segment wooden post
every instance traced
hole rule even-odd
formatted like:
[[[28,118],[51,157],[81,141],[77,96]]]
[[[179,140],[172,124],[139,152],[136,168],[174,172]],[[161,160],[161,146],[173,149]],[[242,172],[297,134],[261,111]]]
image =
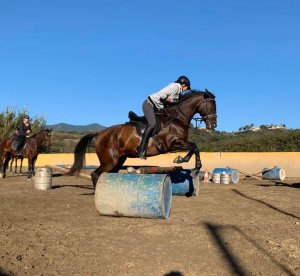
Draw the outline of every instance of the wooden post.
[[[53,170],[65,173],[69,173],[70,170],[65,168],[57,167],[59,166],[49,165],[48,164],[44,166],[46,167]],[[86,174],[81,173],[77,173],[79,174],[76,174],[76,176],[89,180],[91,180],[91,176]]]

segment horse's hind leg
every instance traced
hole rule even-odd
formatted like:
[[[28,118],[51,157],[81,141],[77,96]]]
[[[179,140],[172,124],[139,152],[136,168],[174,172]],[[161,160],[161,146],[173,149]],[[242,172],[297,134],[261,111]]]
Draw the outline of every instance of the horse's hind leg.
[[[112,170],[114,166],[115,165],[111,165],[110,164],[106,165],[100,165],[100,167],[99,167],[91,173],[92,182],[95,190],[96,186],[98,179],[103,172],[108,172],[112,171]]]
[[[2,173],[2,178],[5,178],[6,176],[6,169],[8,168],[9,162],[11,157],[9,153],[7,153],[7,154],[4,161]]]
[[[119,159],[116,163],[116,161],[107,162],[109,163],[102,165],[96,169],[96,170],[91,173],[92,180],[94,188],[96,188],[96,185],[98,180],[100,176],[103,172],[118,172],[122,166],[125,162],[127,158],[127,157],[124,156],[120,158]]]

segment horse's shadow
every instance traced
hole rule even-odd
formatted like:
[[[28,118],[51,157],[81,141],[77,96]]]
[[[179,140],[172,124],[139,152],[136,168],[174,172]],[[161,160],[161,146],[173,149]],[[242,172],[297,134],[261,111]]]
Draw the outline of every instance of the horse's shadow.
[[[175,172],[169,173],[173,189],[175,192],[177,189],[176,185],[181,186],[181,184],[187,182],[188,184],[188,190],[185,194],[185,196],[190,197],[192,196],[195,190],[193,182],[193,178],[191,174],[191,170],[185,169],[182,170],[177,172]],[[176,194],[176,192],[175,193],[172,194]]]
[[[256,184],[257,186],[264,187],[268,187],[281,186],[291,188],[300,188],[300,183],[294,183],[290,184],[279,181],[271,181],[274,183],[266,184]]]

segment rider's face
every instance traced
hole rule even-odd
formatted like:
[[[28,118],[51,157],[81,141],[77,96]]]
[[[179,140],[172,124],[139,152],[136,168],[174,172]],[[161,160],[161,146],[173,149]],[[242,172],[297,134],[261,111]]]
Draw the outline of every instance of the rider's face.
[[[185,84],[181,84],[182,88],[183,92],[184,91],[188,90],[188,88]]]

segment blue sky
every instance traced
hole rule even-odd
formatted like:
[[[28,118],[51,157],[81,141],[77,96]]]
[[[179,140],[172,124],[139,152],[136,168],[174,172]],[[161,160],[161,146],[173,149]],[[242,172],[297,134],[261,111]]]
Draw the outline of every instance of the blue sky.
[[[25,107],[31,116],[45,116],[49,124],[61,123],[80,124],[98,123],[107,126],[126,122],[129,109],[141,114],[142,101],[150,94],[157,91],[181,75],[186,75],[190,78],[193,88],[202,90],[206,88],[215,93],[217,101],[218,131],[234,131],[247,124],[285,124],[290,128],[300,128],[299,112],[300,94],[300,0],[253,0],[249,1],[217,0],[188,0],[184,1],[172,0],[153,0],[149,1],[137,0],[35,0],[1,0],[0,8],[0,111],[10,107],[20,110]]]

